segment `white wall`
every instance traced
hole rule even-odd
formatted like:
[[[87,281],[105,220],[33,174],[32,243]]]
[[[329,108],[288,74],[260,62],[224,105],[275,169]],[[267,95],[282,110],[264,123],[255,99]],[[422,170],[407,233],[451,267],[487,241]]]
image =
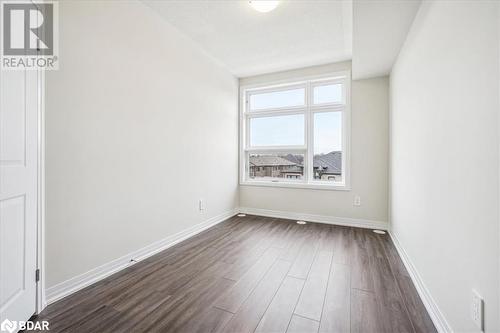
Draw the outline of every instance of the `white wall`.
[[[237,80],[147,7],[136,1],[77,1],[60,3],[60,71],[47,72],[46,137],[46,274],[49,287],[234,208],[238,203],[237,173],[238,89]],[[207,209],[203,214],[198,211],[198,198],[206,198]]]
[[[449,325],[457,332],[477,331],[470,317],[471,289],[476,289],[485,299],[485,332],[500,331],[499,286],[499,176],[498,123],[499,67],[497,13],[497,2],[467,1],[424,1],[391,74],[391,216],[392,230],[401,243]]]
[[[385,222],[387,221],[388,201],[388,114],[389,110],[388,99],[388,77],[353,81],[351,88],[352,119],[351,152],[351,191],[343,191],[244,186],[240,186],[240,206],[250,208],[271,210],[305,214],[309,214]],[[350,63],[346,62],[248,78],[240,79],[240,85],[268,82],[307,75],[321,74],[330,71],[350,69]],[[361,195],[362,207],[353,207],[353,200],[355,195]]]

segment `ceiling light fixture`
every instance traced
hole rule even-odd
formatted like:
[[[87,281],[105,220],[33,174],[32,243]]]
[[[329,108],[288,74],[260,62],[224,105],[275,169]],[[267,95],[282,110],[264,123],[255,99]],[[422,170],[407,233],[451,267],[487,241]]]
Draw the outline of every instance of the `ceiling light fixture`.
[[[269,12],[273,10],[278,6],[279,2],[280,1],[260,0],[249,0],[249,4],[256,10],[260,12],[265,13]]]

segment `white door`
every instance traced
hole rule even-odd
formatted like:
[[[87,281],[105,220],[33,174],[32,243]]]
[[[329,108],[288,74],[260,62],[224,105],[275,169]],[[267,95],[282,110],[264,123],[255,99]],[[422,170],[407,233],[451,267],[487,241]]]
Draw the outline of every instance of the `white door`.
[[[38,116],[37,71],[10,71],[0,70],[0,324],[6,319],[13,321],[26,321],[36,312],[36,296],[37,214]]]

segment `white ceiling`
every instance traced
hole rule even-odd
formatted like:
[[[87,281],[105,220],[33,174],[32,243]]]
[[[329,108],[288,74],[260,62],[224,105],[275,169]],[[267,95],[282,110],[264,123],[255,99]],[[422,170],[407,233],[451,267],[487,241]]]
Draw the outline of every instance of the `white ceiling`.
[[[399,0],[395,1],[379,0],[355,0],[353,6],[353,47],[352,70],[353,78],[357,79],[381,76],[389,74],[397,56],[404,42],[421,2],[420,0]]]
[[[282,0],[276,9],[268,13],[260,13],[251,8],[246,0],[220,1],[215,0],[207,1],[194,0],[188,1],[174,1],[142,0],[145,4],[157,11],[171,24],[196,42],[210,55],[224,64],[235,76],[243,77],[309,66],[348,60],[352,58],[352,0],[341,1],[325,0]]]

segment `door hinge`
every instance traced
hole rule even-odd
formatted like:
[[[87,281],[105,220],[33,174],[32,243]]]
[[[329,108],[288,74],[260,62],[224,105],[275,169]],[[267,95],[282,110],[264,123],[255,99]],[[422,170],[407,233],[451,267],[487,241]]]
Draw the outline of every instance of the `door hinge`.
[[[41,281],[40,280],[40,269],[36,269],[35,274],[36,283],[37,282]]]

